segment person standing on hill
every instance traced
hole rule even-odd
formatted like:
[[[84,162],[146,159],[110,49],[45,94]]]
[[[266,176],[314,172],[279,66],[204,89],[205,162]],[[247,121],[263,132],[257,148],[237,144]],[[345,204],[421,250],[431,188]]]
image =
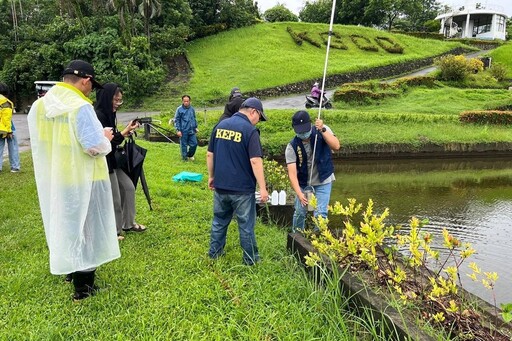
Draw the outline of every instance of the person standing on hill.
[[[198,143],[196,135],[198,131],[195,109],[191,105],[191,99],[189,95],[182,95],[182,104],[176,110],[174,122],[180,142],[182,160],[186,161],[189,160],[193,162]]]
[[[126,127],[120,132],[117,128],[117,109],[123,104],[123,92],[117,83],[106,83],[97,92],[94,106],[97,116],[103,127],[113,127],[113,138],[111,142],[112,151],[106,156],[109,172],[113,197],[118,239],[123,240],[122,232],[134,231],[135,232],[142,232],[146,231],[146,227],[135,222],[136,209],[135,204],[135,186],[130,178],[118,165],[116,161],[115,152],[118,146],[122,144],[125,138],[131,135],[133,131],[139,127],[139,123],[135,120],[130,121]]]
[[[321,119],[317,119],[313,127],[308,111],[302,110],[295,113],[292,118],[292,126],[296,135],[287,146],[285,152],[288,173],[291,185],[296,194],[292,228],[292,232],[303,231],[305,227],[305,220],[308,201],[305,192],[305,188],[309,186],[313,187],[315,196],[317,200],[317,206],[314,212],[314,217],[321,216],[327,219],[328,207],[332,187],[332,183],[335,179],[334,172],[334,167],[332,159],[332,151],[337,151],[340,147],[340,142],[329,127],[325,125]]]
[[[14,124],[12,120],[12,116],[14,112],[14,104],[8,99],[9,93],[8,86],[4,83],[0,83],[0,155],[2,155],[0,159],[0,171],[2,171],[3,158],[3,153],[5,144],[7,141],[9,159],[11,171],[12,173],[16,173],[20,171],[20,165],[19,152]]]
[[[91,64],[81,60],[74,60],[63,70],[63,82],[59,82],[49,90],[45,96],[35,101],[28,114],[28,123],[35,176],[40,208],[50,256],[50,272],[55,275],[72,273],[74,288],[73,300],[80,300],[88,297],[96,292],[95,273],[97,267],[120,257],[119,245],[116,234],[112,195],[107,164],[105,156],[111,151],[112,127],[103,128],[96,116],[91,100],[87,97],[93,90],[102,87],[95,79],[95,71]]]
[[[224,111],[220,118],[219,117],[219,122],[225,119],[230,117],[237,112],[238,112],[241,105],[244,101],[244,100],[243,96],[238,87],[235,87],[231,90],[228,102],[225,106]]]
[[[223,255],[225,246],[228,226],[236,214],[238,224],[240,243],[243,250],[243,263],[247,265],[253,265],[260,260],[254,229],[256,216],[256,203],[255,196],[256,182],[259,186],[262,202],[267,202],[268,196],[264,175],[262,158],[263,154],[258,131],[255,127],[258,122],[267,120],[260,100],[256,98],[249,98],[242,103],[238,112],[231,117],[222,121],[213,129],[207,151],[208,185],[210,189],[214,190],[214,215],[211,227],[209,257],[214,260]]]

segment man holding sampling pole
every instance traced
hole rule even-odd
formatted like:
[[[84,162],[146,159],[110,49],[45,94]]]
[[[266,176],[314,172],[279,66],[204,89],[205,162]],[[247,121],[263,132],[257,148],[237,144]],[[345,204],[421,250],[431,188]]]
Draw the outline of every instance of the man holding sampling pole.
[[[314,212],[314,217],[321,216],[327,219],[327,208],[329,203],[332,183],[335,179],[332,152],[340,149],[340,142],[329,127],[325,125],[321,119],[317,118],[313,127],[308,111],[301,110],[295,113],[292,118],[292,126],[296,135],[286,147],[285,155],[290,183],[296,194],[293,221],[292,232],[303,231],[305,226],[306,211],[310,198],[308,193],[314,193],[317,200],[317,206]]]

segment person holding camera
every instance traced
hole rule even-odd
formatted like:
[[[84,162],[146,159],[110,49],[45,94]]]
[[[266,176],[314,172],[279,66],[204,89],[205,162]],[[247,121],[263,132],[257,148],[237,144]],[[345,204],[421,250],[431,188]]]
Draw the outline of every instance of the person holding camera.
[[[120,86],[115,83],[105,83],[103,89],[97,90],[96,99],[94,106],[97,116],[103,127],[113,127],[113,138],[111,141],[112,151],[106,156],[113,195],[117,234],[119,240],[123,240],[122,231],[142,232],[146,231],[146,227],[135,222],[136,209],[135,204],[135,186],[130,178],[119,166],[116,161],[115,152],[119,145],[123,143],[124,139],[132,134],[135,129],[139,127],[139,123],[138,119],[130,121],[126,127],[120,132],[117,128],[117,119],[116,115],[117,109],[123,104],[123,92]]]
[[[182,104],[177,109],[175,115],[174,122],[180,142],[182,159],[185,161],[189,160],[193,162],[198,143],[196,135],[198,131],[195,109],[191,105],[191,99],[189,95],[182,95]]]

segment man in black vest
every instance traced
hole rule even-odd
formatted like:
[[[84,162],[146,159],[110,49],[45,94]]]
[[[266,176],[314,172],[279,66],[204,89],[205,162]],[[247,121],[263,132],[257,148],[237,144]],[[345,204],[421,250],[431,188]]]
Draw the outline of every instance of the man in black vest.
[[[304,191],[306,187],[314,189],[314,193],[317,200],[317,206],[314,212],[315,217],[320,216],[327,218],[327,208],[329,203],[332,183],[335,179],[332,157],[332,151],[337,151],[340,147],[340,142],[329,127],[325,125],[321,119],[316,119],[314,127],[312,124],[308,111],[297,111],[292,118],[292,126],[296,134],[287,146],[285,153],[286,162],[291,185],[296,194],[292,231],[295,232],[304,230],[306,213],[308,203],[308,199]]]

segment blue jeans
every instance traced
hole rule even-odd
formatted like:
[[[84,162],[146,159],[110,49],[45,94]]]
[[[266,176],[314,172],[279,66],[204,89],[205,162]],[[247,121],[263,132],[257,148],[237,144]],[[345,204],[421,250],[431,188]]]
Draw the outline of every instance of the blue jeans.
[[[228,227],[235,213],[237,219],[239,230],[240,245],[243,251],[243,262],[247,265],[252,265],[260,260],[254,229],[256,216],[255,193],[247,194],[221,194],[216,191],[214,193],[214,215],[211,228],[210,243],[210,248],[208,254],[210,258],[215,259],[223,255],[225,246]]]
[[[15,131],[14,133],[13,131],[12,138],[0,138],[0,149],[2,157],[2,161],[3,159],[3,153],[6,140],[7,142],[9,159],[11,170],[18,170],[20,169],[20,165],[19,150],[16,135]],[[2,165],[3,161],[1,162],[0,163],[0,170],[2,170]]]
[[[198,144],[196,134],[193,132],[182,132],[182,135],[180,139],[180,143],[182,159],[186,161],[188,157],[193,157],[195,154],[197,147]]]
[[[327,219],[328,213],[328,205],[329,203],[332,185],[332,181],[330,183],[322,185],[313,186],[314,190],[314,194],[317,200],[317,207],[314,212],[314,217],[321,216]],[[294,208],[292,232],[303,231],[305,226],[305,220],[307,212],[307,206],[302,206],[300,201],[296,195],[295,202],[295,206]],[[303,193],[305,188],[301,187]]]

